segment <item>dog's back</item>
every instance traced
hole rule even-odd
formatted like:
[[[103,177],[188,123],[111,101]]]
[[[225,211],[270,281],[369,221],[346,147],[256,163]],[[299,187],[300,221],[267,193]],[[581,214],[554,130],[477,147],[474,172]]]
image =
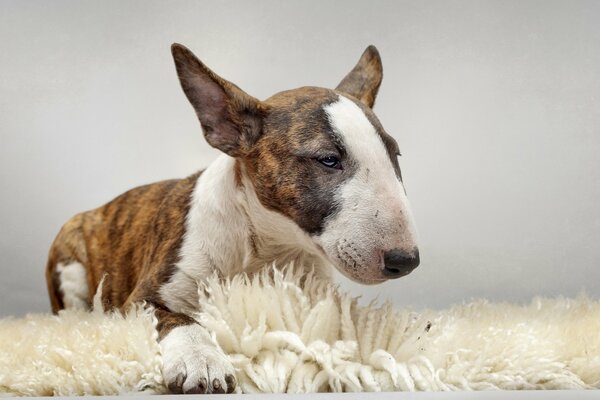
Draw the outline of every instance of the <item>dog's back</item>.
[[[158,284],[168,278],[170,271],[163,269],[161,274],[148,275],[144,273],[149,263],[158,263],[162,265],[175,265],[178,250],[183,236],[184,222],[193,188],[199,174],[195,174],[185,179],[164,181],[138,187],[124,193],[102,207],[75,215],[62,227],[50,249],[46,272],[49,295],[53,312],[69,307],[86,308],[90,306],[98,284],[104,277],[102,299],[105,307],[122,307],[130,297],[141,277],[148,282],[147,290],[152,290],[151,284]]]

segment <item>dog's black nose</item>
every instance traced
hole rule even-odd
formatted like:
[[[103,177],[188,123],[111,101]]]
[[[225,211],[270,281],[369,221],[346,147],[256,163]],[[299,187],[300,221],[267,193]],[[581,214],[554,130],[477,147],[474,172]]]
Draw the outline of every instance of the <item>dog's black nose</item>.
[[[391,250],[384,253],[384,267],[383,272],[386,277],[394,279],[407,275],[419,265],[420,261],[418,249],[411,253],[400,250]]]

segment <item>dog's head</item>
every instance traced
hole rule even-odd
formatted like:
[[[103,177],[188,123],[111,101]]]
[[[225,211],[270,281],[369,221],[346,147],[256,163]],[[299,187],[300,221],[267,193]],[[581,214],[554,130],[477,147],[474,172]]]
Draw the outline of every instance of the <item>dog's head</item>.
[[[303,230],[340,272],[357,282],[372,284],[406,275],[419,264],[419,255],[416,243],[414,226],[397,159],[399,152],[397,143],[384,129],[372,110],[382,78],[381,60],[375,46],[368,47],[355,67],[334,90],[314,87],[307,87],[281,92],[264,101],[257,100],[210,70],[185,47],[174,43],[172,49],[177,71],[183,90],[196,111],[206,139],[210,145],[238,159],[251,182],[262,205],[287,217]]]

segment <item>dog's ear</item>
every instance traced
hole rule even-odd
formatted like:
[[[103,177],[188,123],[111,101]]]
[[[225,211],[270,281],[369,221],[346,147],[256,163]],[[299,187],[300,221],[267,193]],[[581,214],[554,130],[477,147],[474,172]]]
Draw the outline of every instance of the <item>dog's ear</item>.
[[[249,95],[235,85],[220,77],[203,64],[189,49],[182,45],[175,43],[171,48],[177,72],[183,91],[195,110],[200,121],[205,138],[210,145],[232,156],[240,156],[245,149],[253,144],[261,133],[263,108],[260,101]]]
[[[363,53],[360,59],[354,68],[343,79],[336,88],[336,90],[350,95],[358,99],[372,109],[375,102],[376,96],[383,77],[383,71],[381,59],[378,51],[375,46],[370,45]]]

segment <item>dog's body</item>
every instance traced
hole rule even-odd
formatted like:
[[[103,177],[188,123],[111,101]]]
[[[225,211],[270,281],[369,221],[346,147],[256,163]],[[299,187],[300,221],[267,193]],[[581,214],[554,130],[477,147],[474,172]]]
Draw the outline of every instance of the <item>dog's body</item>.
[[[405,275],[417,266],[419,261],[413,225],[396,158],[398,150],[395,141],[386,134],[371,109],[381,81],[381,63],[375,47],[369,47],[357,65],[335,90],[307,87],[279,93],[264,102],[258,101],[213,73],[181,45],[173,45],[173,54],[183,90],[195,109],[208,142],[225,153],[204,171],[184,179],[160,182],[130,190],[104,206],[75,216],[63,226],[51,249],[46,273],[53,312],[68,307],[88,308],[99,284],[103,280],[102,299],[106,307],[125,309],[133,303],[145,302],[155,307],[164,361],[164,373],[171,392],[231,392],[235,386],[234,371],[203,329],[188,315],[197,305],[197,283],[214,271],[226,277],[241,272],[253,273],[266,265],[282,265],[292,261],[310,266],[323,274],[329,274],[331,263],[351,279],[370,284]]]

